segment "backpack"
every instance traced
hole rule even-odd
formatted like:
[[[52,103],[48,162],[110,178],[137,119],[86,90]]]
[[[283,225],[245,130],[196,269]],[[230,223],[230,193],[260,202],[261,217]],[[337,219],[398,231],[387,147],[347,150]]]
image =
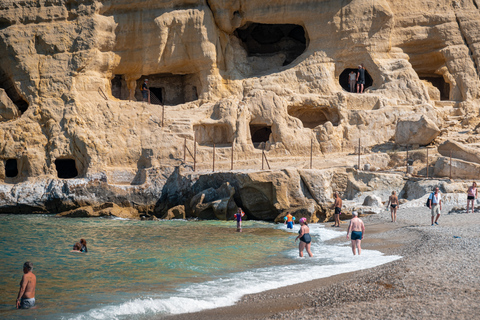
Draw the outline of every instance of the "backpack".
[[[429,207],[431,206],[431,202],[433,198],[434,194],[435,193],[431,193],[431,194],[427,199],[426,206]]]

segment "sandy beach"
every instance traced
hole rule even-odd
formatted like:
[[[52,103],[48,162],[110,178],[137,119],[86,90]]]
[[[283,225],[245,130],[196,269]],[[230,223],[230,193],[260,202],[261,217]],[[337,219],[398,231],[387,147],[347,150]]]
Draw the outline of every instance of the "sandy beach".
[[[430,226],[430,212],[426,207],[414,208],[399,208],[397,223],[390,222],[390,212],[384,211],[378,214],[362,217],[366,226],[366,235],[361,248],[378,250],[388,254],[401,255],[402,259],[377,267],[365,270],[343,274],[246,296],[234,306],[168,317],[175,320],[190,319],[349,319],[476,319],[480,311],[480,212],[470,213],[448,213],[452,206],[444,206],[437,226]],[[346,232],[347,224],[345,220],[340,229]],[[345,242],[344,237],[331,240]]]

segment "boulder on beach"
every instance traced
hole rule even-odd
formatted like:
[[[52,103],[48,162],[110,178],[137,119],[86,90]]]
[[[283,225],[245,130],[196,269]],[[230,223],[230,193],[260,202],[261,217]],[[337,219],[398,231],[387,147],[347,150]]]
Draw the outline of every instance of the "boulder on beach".
[[[396,126],[395,133],[395,143],[400,144],[407,144],[411,145],[415,144],[422,145],[427,145],[433,141],[440,133],[441,131],[433,121],[423,115],[419,118],[412,118],[402,119],[398,121]]]

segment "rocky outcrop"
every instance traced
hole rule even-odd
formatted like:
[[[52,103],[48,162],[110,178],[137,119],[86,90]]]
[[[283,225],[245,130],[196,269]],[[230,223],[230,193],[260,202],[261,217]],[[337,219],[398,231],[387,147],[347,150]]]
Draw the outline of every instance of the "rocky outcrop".
[[[57,217],[68,217],[72,218],[85,217],[114,217],[128,219],[140,219],[139,211],[131,207],[120,207],[113,203],[107,203],[97,207],[86,206],[75,209],[57,214]]]
[[[438,152],[445,157],[451,157],[469,162],[480,163],[480,150],[469,147],[461,143],[455,141],[447,140],[438,146]]]
[[[0,122],[5,121],[6,121],[18,118],[21,114],[18,108],[17,107],[11,100],[6,93],[4,89],[0,88]]]
[[[422,116],[418,119],[403,119],[398,121],[396,126],[395,135],[395,143],[399,144],[420,145],[427,145],[433,141],[440,133],[439,129],[435,123],[425,116]]]
[[[450,159],[445,157],[440,157],[436,162],[435,166],[434,171],[435,176],[440,177],[450,177],[450,175],[456,178],[463,179],[480,179],[480,164],[456,159],[452,159],[450,162]]]

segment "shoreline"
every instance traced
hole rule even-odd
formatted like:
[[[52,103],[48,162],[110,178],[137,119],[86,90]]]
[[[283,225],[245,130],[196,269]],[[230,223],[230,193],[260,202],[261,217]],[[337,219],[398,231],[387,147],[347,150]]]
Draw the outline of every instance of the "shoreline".
[[[362,218],[366,225],[366,234],[362,244],[362,249],[378,250],[387,255],[401,255],[401,259],[368,269],[340,274],[245,296],[233,306],[204,310],[200,312],[158,317],[171,320],[196,319],[233,319],[237,320],[256,319],[326,319],[336,317],[350,319],[363,318],[367,317],[377,319],[429,318],[436,316],[443,318],[472,319],[480,310],[480,305],[477,301],[480,295],[480,280],[472,278],[480,273],[480,214],[442,214],[439,220],[440,226],[431,227],[429,223],[430,214],[428,209],[419,207],[399,209],[396,224],[390,222],[390,213],[386,211]],[[449,309],[439,307],[441,303],[438,296],[447,296]],[[472,269],[467,280],[462,277],[465,268]],[[343,223],[339,231],[346,231],[348,224]],[[331,242],[344,242],[343,238],[334,238]],[[443,212],[447,213],[449,209],[445,206]],[[456,233],[461,238],[454,238]],[[452,257],[458,257],[452,261]]]

